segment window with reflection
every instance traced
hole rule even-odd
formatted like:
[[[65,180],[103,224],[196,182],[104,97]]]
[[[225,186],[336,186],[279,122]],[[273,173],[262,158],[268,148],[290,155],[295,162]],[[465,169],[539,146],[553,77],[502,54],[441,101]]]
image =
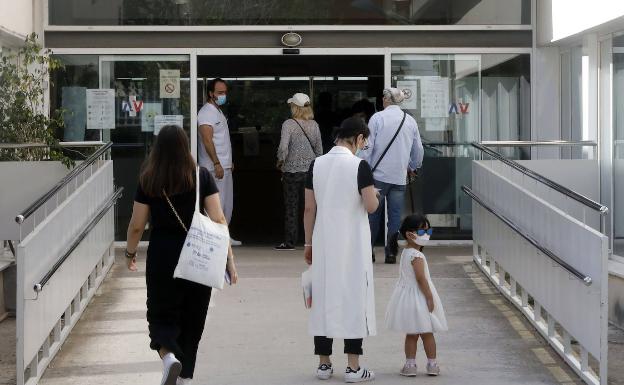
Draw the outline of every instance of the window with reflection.
[[[392,84],[405,92],[410,97],[401,106],[417,120],[425,152],[425,157],[419,179],[409,186],[405,212],[421,212],[426,213],[436,230],[438,239],[470,239],[472,234],[471,200],[461,190],[462,185],[471,185],[471,163],[481,155],[470,145],[472,141],[493,140],[517,140],[530,139],[530,58],[528,54],[429,55],[416,54],[392,54]],[[520,149],[500,150],[512,158],[525,157]]]
[[[140,1],[118,0],[49,0],[49,21],[51,25],[319,25],[505,25],[530,25],[530,0],[326,0],[187,0],[148,0]]]

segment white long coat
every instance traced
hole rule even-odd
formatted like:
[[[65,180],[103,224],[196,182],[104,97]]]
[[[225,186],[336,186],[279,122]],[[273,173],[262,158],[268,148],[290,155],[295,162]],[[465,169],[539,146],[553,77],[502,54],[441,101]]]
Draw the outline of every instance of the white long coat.
[[[376,334],[376,328],[371,238],[368,215],[358,189],[357,176],[361,160],[344,147],[336,146],[327,154],[315,160],[313,172],[313,186],[317,207],[317,211],[313,234],[312,293],[312,307],[309,320],[309,333],[314,336],[325,336],[331,338],[353,339],[362,338]]]

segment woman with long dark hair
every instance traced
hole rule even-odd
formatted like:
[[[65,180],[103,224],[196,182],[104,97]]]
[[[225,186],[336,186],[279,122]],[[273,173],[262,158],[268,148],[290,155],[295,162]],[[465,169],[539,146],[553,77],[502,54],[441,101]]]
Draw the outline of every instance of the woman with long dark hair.
[[[147,320],[149,325],[150,347],[158,352],[163,362],[163,376],[160,385],[190,384],[194,371],[197,351],[203,330],[212,288],[182,279],[174,279],[173,275],[186,235],[186,229],[190,228],[195,206],[196,192],[196,183],[200,182],[200,195],[202,211],[213,221],[227,225],[221,206],[215,181],[206,168],[200,168],[199,181],[196,181],[196,164],[191,154],[189,140],[183,129],[177,126],[165,126],[160,130],[150,154],[143,166],[139,179],[139,184],[135,197],[132,216],[128,227],[126,256],[128,268],[132,271],[137,271],[136,259],[137,247],[149,218],[151,230],[146,265],[147,303]],[[227,270],[233,283],[237,282],[237,274],[231,249],[228,254]]]

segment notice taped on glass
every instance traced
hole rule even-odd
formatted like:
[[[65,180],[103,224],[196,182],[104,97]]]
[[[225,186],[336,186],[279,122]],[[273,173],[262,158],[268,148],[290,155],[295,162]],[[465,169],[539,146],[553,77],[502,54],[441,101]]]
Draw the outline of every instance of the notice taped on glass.
[[[87,118],[87,129],[115,129],[115,91],[112,89],[86,89],[86,96]]]
[[[405,80],[401,81],[398,81],[396,87],[402,91],[406,99],[401,103],[401,107],[405,109],[412,110],[416,110],[418,106],[418,82],[415,80]]]
[[[160,69],[160,98],[180,98],[180,70],[166,70]]]
[[[448,117],[448,111],[450,99],[449,84],[450,86],[449,78],[439,77],[423,77],[421,80],[421,118],[444,118]]]
[[[183,127],[183,115],[158,115],[154,117],[154,135],[158,135],[161,128],[168,125],[173,125]]]

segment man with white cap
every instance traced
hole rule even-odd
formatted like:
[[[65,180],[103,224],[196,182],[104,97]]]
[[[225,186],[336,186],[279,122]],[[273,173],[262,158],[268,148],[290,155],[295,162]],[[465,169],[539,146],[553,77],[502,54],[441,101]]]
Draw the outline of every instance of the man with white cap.
[[[360,156],[367,160],[373,171],[375,186],[380,192],[380,205],[376,212],[369,216],[372,243],[377,237],[381,226],[384,210],[383,202],[387,198],[388,222],[387,226],[388,230],[385,251],[385,263],[396,263],[396,258],[398,251],[398,235],[404,202],[408,174],[413,175],[417,169],[421,167],[424,152],[417,124],[414,118],[403,111],[400,107],[405,98],[403,92],[396,88],[388,88],[383,90],[383,110],[373,115],[369,122],[370,133],[368,149],[363,151]]]

